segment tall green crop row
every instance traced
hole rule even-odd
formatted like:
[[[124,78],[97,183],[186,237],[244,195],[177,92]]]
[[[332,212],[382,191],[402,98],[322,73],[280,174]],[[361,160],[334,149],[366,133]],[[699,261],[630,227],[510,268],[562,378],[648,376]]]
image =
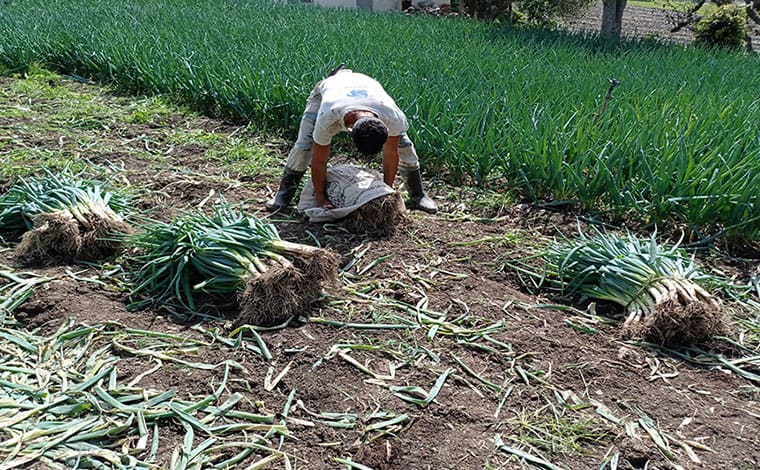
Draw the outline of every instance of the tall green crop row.
[[[707,232],[723,229],[750,240],[760,236],[760,128],[759,57],[632,43],[606,50],[598,42],[548,33],[505,30],[471,21],[321,9],[303,5],[281,5],[259,0],[9,0],[0,6],[0,63],[11,68],[41,62],[58,69],[113,83],[131,92],[171,94],[205,111],[240,115],[264,126],[294,131],[311,86],[339,62],[376,77],[385,85],[409,117],[412,135],[426,168],[446,168],[453,178],[470,177],[482,184],[505,177],[511,187],[538,201],[568,201],[589,208],[637,214],[648,223],[674,219]],[[603,116],[599,114],[609,77],[622,82]]]

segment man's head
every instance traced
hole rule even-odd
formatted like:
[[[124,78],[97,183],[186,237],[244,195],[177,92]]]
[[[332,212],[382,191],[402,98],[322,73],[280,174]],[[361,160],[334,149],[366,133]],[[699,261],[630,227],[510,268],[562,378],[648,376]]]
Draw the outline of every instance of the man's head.
[[[388,137],[388,130],[386,126],[380,119],[373,117],[362,117],[353,124],[351,131],[351,135],[358,151],[366,156],[370,156],[379,152],[382,148]]]

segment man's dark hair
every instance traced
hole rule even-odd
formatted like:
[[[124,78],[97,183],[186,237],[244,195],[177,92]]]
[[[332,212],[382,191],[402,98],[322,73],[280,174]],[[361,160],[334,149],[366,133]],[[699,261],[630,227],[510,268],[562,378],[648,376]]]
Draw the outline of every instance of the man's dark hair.
[[[375,154],[381,150],[387,139],[388,135],[388,130],[384,123],[379,119],[372,117],[366,117],[358,120],[354,123],[351,132],[352,139],[358,151],[367,157]]]

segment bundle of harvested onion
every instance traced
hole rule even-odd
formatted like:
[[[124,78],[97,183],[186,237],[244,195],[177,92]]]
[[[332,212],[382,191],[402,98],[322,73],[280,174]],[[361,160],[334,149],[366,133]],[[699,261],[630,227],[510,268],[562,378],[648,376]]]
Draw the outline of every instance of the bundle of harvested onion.
[[[132,297],[144,299],[139,303],[154,302],[177,303],[193,312],[198,311],[200,298],[211,302],[229,300],[231,294],[235,295],[240,309],[238,323],[268,325],[284,321],[308,307],[319,295],[324,285],[336,279],[339,256],[328,250],[281,240],[274,226],[258,218],[246,215],[226,204],[216,204],[211,216],[198,212],[188,213],[168,223],[157,223],[145,226],[132,240],[138,250],[131,261]]]
[[[666,246],[657,244],[654,235],[648,240],[641,240],[633,236],[622,237],[611,234],[600,234],[590,237],[582,234],[577,240],[568,240],[555,244],[542,254],[545,264],[544,277],[567,294],[580,294],[583,298],[611,301],[624,307],[627,315],[624,325],[649,338],[664,342],[691,342],[700,340],[721,330],[723,325],[719,301],[698,283],[711,280],[711,276],[703,273],[678,245]]]
[[[131,212],[130,197],[107,189],[104,183],[80,178],[65,172],[57,174],[45,170],[44,176],[36,178],[20,178],[0,199],[0,235],[8,239],[21,235],[21,240],[15,250],[15,257],[23,262],[52,262],[77,258],[93,260],[113,255],[121,248],[124,234],[132,233],[132,228],[123,218]]]

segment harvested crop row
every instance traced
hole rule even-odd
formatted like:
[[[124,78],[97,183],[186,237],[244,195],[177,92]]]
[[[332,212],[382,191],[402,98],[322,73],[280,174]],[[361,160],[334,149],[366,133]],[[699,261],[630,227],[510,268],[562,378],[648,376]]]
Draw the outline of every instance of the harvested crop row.
[[[244,395],[225,391],[229,380],[237,374],[248,375],[240,364],[229,360],[216,364],[186,361],[188,346],[198,349],[211,347],[210,343],[168,334],[127,328],[120,324],[100,324],[92,326],[78,326],[69,320],[52,335],[46,336],[0,327],[0,362],[4,367],[0,388],[0,453],[4,457],[2,468],[123,468],[140,469],[169,468],[230,468],[241,462],[268,462],[283,457],[283,453],[271,447],[279,437],[289,435],[284,420],[280,425],[274,415],[248,412]],[[140,381],[166,366],[157,356],[167,362],[177,363],[188,369],[218,370],[221,376],[208,395],[196,401],[177,395],[176,390],[163,391],[141,385]],[[125,375],[124,357],[154,357],[158,367],[145,360],[137,376]],[[183,437],[178,444],[172,437],[178,429]],[[225,347],[216,342],[214,348]]]
[[[339,257],[331,251],[281,240],[274,226],[254,217],[247,216],[225,204],[216,205],[211,216],[191,211],[169,223],[144,224],[137,233],[121,214],[131,212],[127,197],[106,189],[103,183],[79,178],[67,173],[56,175],[48,172],[44,177],[21,179],[0,197],[0,235],[10,238],[21,235],[13,256],[22,264],[36,263],[49,264],[79,260],[99,260],[118,255],[131,248],[132,296],[141,300],[137,304],[157,302],[177,303],[194,313],[200,306],[197,297],[213,303],[229,301],[228,295],[234,294],[239,308],[238,322],[265,325],[281,322],[304,311],[320,294],[323,286],[335,281]],[[17,305],[15,295],[8,300],[9,305]],[[3,317],[12,309],[4,308]]]

